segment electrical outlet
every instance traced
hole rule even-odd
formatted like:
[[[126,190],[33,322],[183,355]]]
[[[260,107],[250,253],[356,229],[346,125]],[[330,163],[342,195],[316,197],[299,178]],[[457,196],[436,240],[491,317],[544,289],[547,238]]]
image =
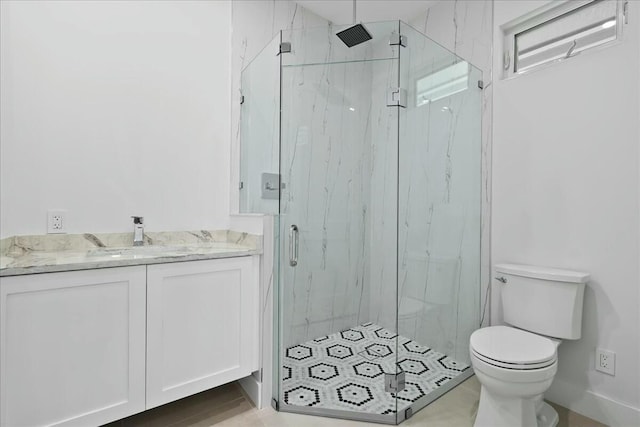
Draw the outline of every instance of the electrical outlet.
[[[66,233],[66,211],[62,210],[49,210],[47,213],[47,234],[61,234]]]
[[[596,370],[610,375],[615,376],[615,353],[611,351],[606,350],[599,348],[596,349],[595,368]]]

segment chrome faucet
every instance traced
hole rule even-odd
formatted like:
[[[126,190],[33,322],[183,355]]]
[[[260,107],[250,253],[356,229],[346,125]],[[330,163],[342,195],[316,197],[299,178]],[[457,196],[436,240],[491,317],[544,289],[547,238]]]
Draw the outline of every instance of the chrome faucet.
[[[143,224],[144,218],[140,216],[132,216],[134,224],[134,229],[133,246],[142,246],[144,243],[144,228]]]

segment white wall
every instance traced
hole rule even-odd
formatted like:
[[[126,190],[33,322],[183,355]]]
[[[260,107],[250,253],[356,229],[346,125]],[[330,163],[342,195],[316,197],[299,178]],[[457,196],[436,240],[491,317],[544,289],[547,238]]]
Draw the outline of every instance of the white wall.
[[[229,222],[230,92],[230,41],[231,7],[229,2],[154,1],[134,2],[98,1],[38,2],[2,1],[1,139],[0,233],[2,237],[23,234],[44,234],[46,230],[46,210],[52,208],[68,209],[68,232],[124,232],[132,229],[130,215],[144,215],[148,230],[173,230],[226,228]]]
[[[639,239],[639,92],[640,2],[630,2],[630,18],[621,44],[587,53],[532,73],[507,80],[495,79],[494,86],[493,197],[492,214],[492,258],[494,263],[507,262],[534,264],[587,271],[593,276],[585,295],[582,340],[563,343],[559,350],[559,372],[546,397],[571,409],[611,425],[639,425],[640,416]],[[501,39],[499,26],[542,5],[543,1],[497,1],[495,5],[494,69],[500,70]],[[615,377],[594,371],[594,351],[597,346],[617,352]],[[492,322],[501,322],[500,288],[494,283]]]

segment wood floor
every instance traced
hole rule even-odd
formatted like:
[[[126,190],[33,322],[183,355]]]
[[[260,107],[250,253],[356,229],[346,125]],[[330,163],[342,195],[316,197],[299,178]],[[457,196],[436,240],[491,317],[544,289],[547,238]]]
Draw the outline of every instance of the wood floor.
[[[381,425],[367,423],[276,412],[270,407],[258,411],[245,396],[237,383],[231,383],[145,412],[107,425],[109,427],[236,427],[372,427]],[[478,404],[480,386],[474,376],[405,421],[401,426],[458,427],[471,427]],[[601,427],[605,425],[553,404],[560,416],[559,427]]]

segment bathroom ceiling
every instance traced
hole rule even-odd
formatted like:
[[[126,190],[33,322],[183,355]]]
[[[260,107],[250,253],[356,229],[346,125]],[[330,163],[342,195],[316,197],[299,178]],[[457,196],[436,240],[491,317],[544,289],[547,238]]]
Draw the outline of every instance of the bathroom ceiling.
[[[404,21],[409,21],[414,17],[425,12],[425,10],[439,0],[357,0],[357,14],[356,18],[357,22],[368,22],[400,19]],[[348,24],[352,22],[352,12],[353,4],[351,0],[297,0],[296,2],[307,9],[328,20],[336,24]]]

